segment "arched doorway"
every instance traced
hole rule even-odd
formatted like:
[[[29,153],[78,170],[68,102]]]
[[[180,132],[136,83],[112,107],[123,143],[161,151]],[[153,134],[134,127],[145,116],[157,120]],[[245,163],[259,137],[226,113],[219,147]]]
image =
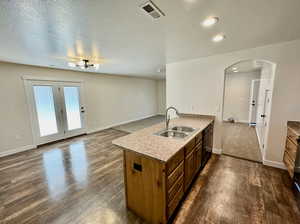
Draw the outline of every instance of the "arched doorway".
[[[271,62],[263,60],[244,60],[235,63],[226,68],[224,72],[224,90],[223,99],[222,122],[222,150],[223,154],[259,162],[262,162],[267,144],[267,140],[269,124],[269,120],[271,112],[272,95],[273,91],[273,82],[275,74],[276,65]]]

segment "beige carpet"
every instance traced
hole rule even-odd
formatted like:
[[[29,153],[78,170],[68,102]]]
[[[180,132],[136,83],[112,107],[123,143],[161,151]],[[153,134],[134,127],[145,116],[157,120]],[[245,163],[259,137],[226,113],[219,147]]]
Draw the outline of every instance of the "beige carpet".
[[[158,115],[148,118],[132,122],[122,125],[114,127],[113,129],[123,131],[130,133],[134,132],[141,129],[154,125],[161,122],[164,122],[164,116],[162,115]]]
[[[222,145],[223,153],[229,155],[260,162],[262,161],[261,154],[257,137],[255,127],[249,127],[248,124],[240,123],[233,123],[223,122],[222,133],[223,133],[222,140]]]

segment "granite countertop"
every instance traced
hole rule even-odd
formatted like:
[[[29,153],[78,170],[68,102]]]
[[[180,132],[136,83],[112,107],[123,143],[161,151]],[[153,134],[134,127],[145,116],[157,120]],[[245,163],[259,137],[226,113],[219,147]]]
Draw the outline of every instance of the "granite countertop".
[[[184,115],[174,119],[170,120],[169,127],[178,126],[187,126],[192,127],[198,129],[190,135],[183,139],[169,138],[155,135],[153,134],[164,129],[165,129],[165,122],[160,123],[144,129],[138,131],[117,139],[112,142],[113,144],[121,147],[125,150],[133,151],[141,154],[161,161],[166,162],[181,149],[194,137],[199,133],[205,129],[210,123],[214,121],[214,116],[192,115]]]
[[[300,136],[300,121],[288,121],[287,125],[289,129],[290,128],[299,138]]]

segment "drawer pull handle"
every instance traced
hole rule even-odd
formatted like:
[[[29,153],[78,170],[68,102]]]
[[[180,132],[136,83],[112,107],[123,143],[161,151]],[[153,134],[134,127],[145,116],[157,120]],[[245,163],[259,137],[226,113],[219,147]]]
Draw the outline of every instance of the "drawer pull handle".
[[[133,166],[134,169],[141,172],[142,170],[142,165],[140,164],[134,163]]]

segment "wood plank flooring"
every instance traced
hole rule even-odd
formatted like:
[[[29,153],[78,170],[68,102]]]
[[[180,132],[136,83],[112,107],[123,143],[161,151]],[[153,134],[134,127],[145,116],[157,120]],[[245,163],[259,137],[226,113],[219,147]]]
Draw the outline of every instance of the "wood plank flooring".
[[[58,223],[62,224],[75,223],[87,223],[114,224],[118,223],[135,224],[144,223],[141,219],[125,208],[124,188],[123,179],[122,152],[110,143],[114,139],[127,134],[113,129],[109,129],[98,133],[73,139],[42,147],[38,149],[6,157],[0,159],[0,223]],[[288,175],[286,171],[265,167],[260,164],[224,156],[213,156],[205,168],[195,180],[195,184],[183,202],[174,219],[174,223],[276,223],[299,223],[300,213],[289,185]]]
[[[136,121],[135,121],[118,126],[114,127],[113,129],[130,133],[134,132],[147,127],[163,122],[164,122],[165,118],[165,116],[163,115],[156,115],[151,117],[150,117]]]
[[[2,207],[1,216],[2,223],[120,223],[139,223],[142,221],[133,214],[125,210],[124,195],[122,156],[122,152],[111,144],[111,140],[125,135],[125,133],[110,129],[93,135],[77,138],[57,144],[46,146],[36,150],[0,159],[0,198]]]
[[[240,223],[245,224],[256,223],[285,224],[300,223],[300,212],[290,186],[291,182],[286,171],[264,166],[262,164],[234,158],[227,156],[213,156],[207,165],[197,178],[190,192],[183,203],[175,219],[174,224],[185,223],[193,224],[204,223]]]

